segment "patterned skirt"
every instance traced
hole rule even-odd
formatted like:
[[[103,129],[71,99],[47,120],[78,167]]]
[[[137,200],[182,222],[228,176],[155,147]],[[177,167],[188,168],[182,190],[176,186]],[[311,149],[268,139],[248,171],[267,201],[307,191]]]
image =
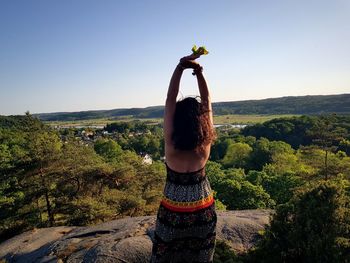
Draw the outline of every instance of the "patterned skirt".
[[[158,211],[154,237],[151,262],[212,262],[214,253],[216,232],[215,233],[217,219],[213,195],[210,185],[206,176],[204,168],[198,171],[189,173],[179,173],[172,170],[167,166],[167,179],[164,191],[164,196]]]

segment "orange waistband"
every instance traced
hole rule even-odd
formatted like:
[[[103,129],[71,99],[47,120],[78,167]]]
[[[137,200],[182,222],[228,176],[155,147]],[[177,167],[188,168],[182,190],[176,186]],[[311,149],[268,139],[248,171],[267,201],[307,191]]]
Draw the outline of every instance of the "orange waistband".
[[[170,210],[177,212],[193,212],[208,207],[214,203],[213,193],[212,192],[209,196],[200,200],[192,202],[179,202],[173,201],[165,197],[163,199],[161,202],[162,205]]]

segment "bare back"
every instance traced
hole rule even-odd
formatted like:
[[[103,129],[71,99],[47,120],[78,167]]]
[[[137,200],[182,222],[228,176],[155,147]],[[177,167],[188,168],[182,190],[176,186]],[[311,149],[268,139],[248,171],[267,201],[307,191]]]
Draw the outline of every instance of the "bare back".
[[[203,152],[199,153],[193,150],[194,151],[189,151],[173,150],[175,149],[170,150],[166,150],[167,154],[166,155],[166,162],[169,167],[173,170],[179,172],[190,172],[197,171],[204,167],[209,157],[210,151],[210,145],[206,147],[204,148],[206,148]],[[169,144],[167,147],[167,145],[164,147],[169,148]],[[170,146],[170,148],[175,148],[172,146]]]
[[[174,130],[173,124],[176,105],[176,99],[179,89],[179,85],[183,70],[178,66],[174,71],[171,79],[165,104],[164,123],[165,154],[166,164],[173,170],[179,172],[188,172],[197,171],[204,167],[209,157],[210,153],[211,144],[204,145],[200,150],[181,150],[175,149],[172,139],[172,135]],[[201,71],[196,75],[201,98],[201,103],[207,108],[207,112],[211,125],[213,125],[213,121],[211,103],[208,87],[205,79]]]

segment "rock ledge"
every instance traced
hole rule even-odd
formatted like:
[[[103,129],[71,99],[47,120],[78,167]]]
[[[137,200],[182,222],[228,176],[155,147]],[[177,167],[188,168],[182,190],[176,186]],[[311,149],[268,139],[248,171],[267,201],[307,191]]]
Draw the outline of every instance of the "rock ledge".
[[[88,263],[93,262],[136,262],[149,262],[151,251],[155,219],[155,216],[145,216],[143,217],[129,217],[100,224],[94,226],[80,227],[57,227],[37,229],[23,233],[0,244],[0,259],[4,259],[8,262],[39,262],[43,263],[54,262],[84,262]],[[269,221],[271,210],[243,210],[239,211],[232,211],[218,212],[217,235],[217,239],[227,241],[234,250],[238,253],[244,252],[253,246],[259,238],[259,231],[263,230],[265,226]]]

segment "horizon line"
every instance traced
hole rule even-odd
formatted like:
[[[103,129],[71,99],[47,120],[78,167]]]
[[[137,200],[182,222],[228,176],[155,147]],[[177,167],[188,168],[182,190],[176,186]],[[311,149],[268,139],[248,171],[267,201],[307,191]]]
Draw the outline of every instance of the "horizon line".
[[[48,112],[32,113],[28,110],[26,111],[22,114],[12,114],[4,115],[0,114],[0,116],[22,116],[26,114],[26,112],[28,112],[32,115],[56,114],[73,113],[89,112],[100,111],[122,110],[133,109],[143,109],[155,107],[164,107],[164,105],[149,105],[151,106],[137,107],[121,107],[119,108],[101,109],[77,110],[73,111],[58,111]],[[338,94],[320,94],[298,95],[290,95],[275,97],[270,97],[258,99],[244,99],[240,100],[218,101],[212,101],[213,104],[217,103],[238,102],[255,101],[259,101],[271,99],[276,99],[292,97],[298,97],[319,96],[333,96],[350,95],[350,93],[342,93]]]

